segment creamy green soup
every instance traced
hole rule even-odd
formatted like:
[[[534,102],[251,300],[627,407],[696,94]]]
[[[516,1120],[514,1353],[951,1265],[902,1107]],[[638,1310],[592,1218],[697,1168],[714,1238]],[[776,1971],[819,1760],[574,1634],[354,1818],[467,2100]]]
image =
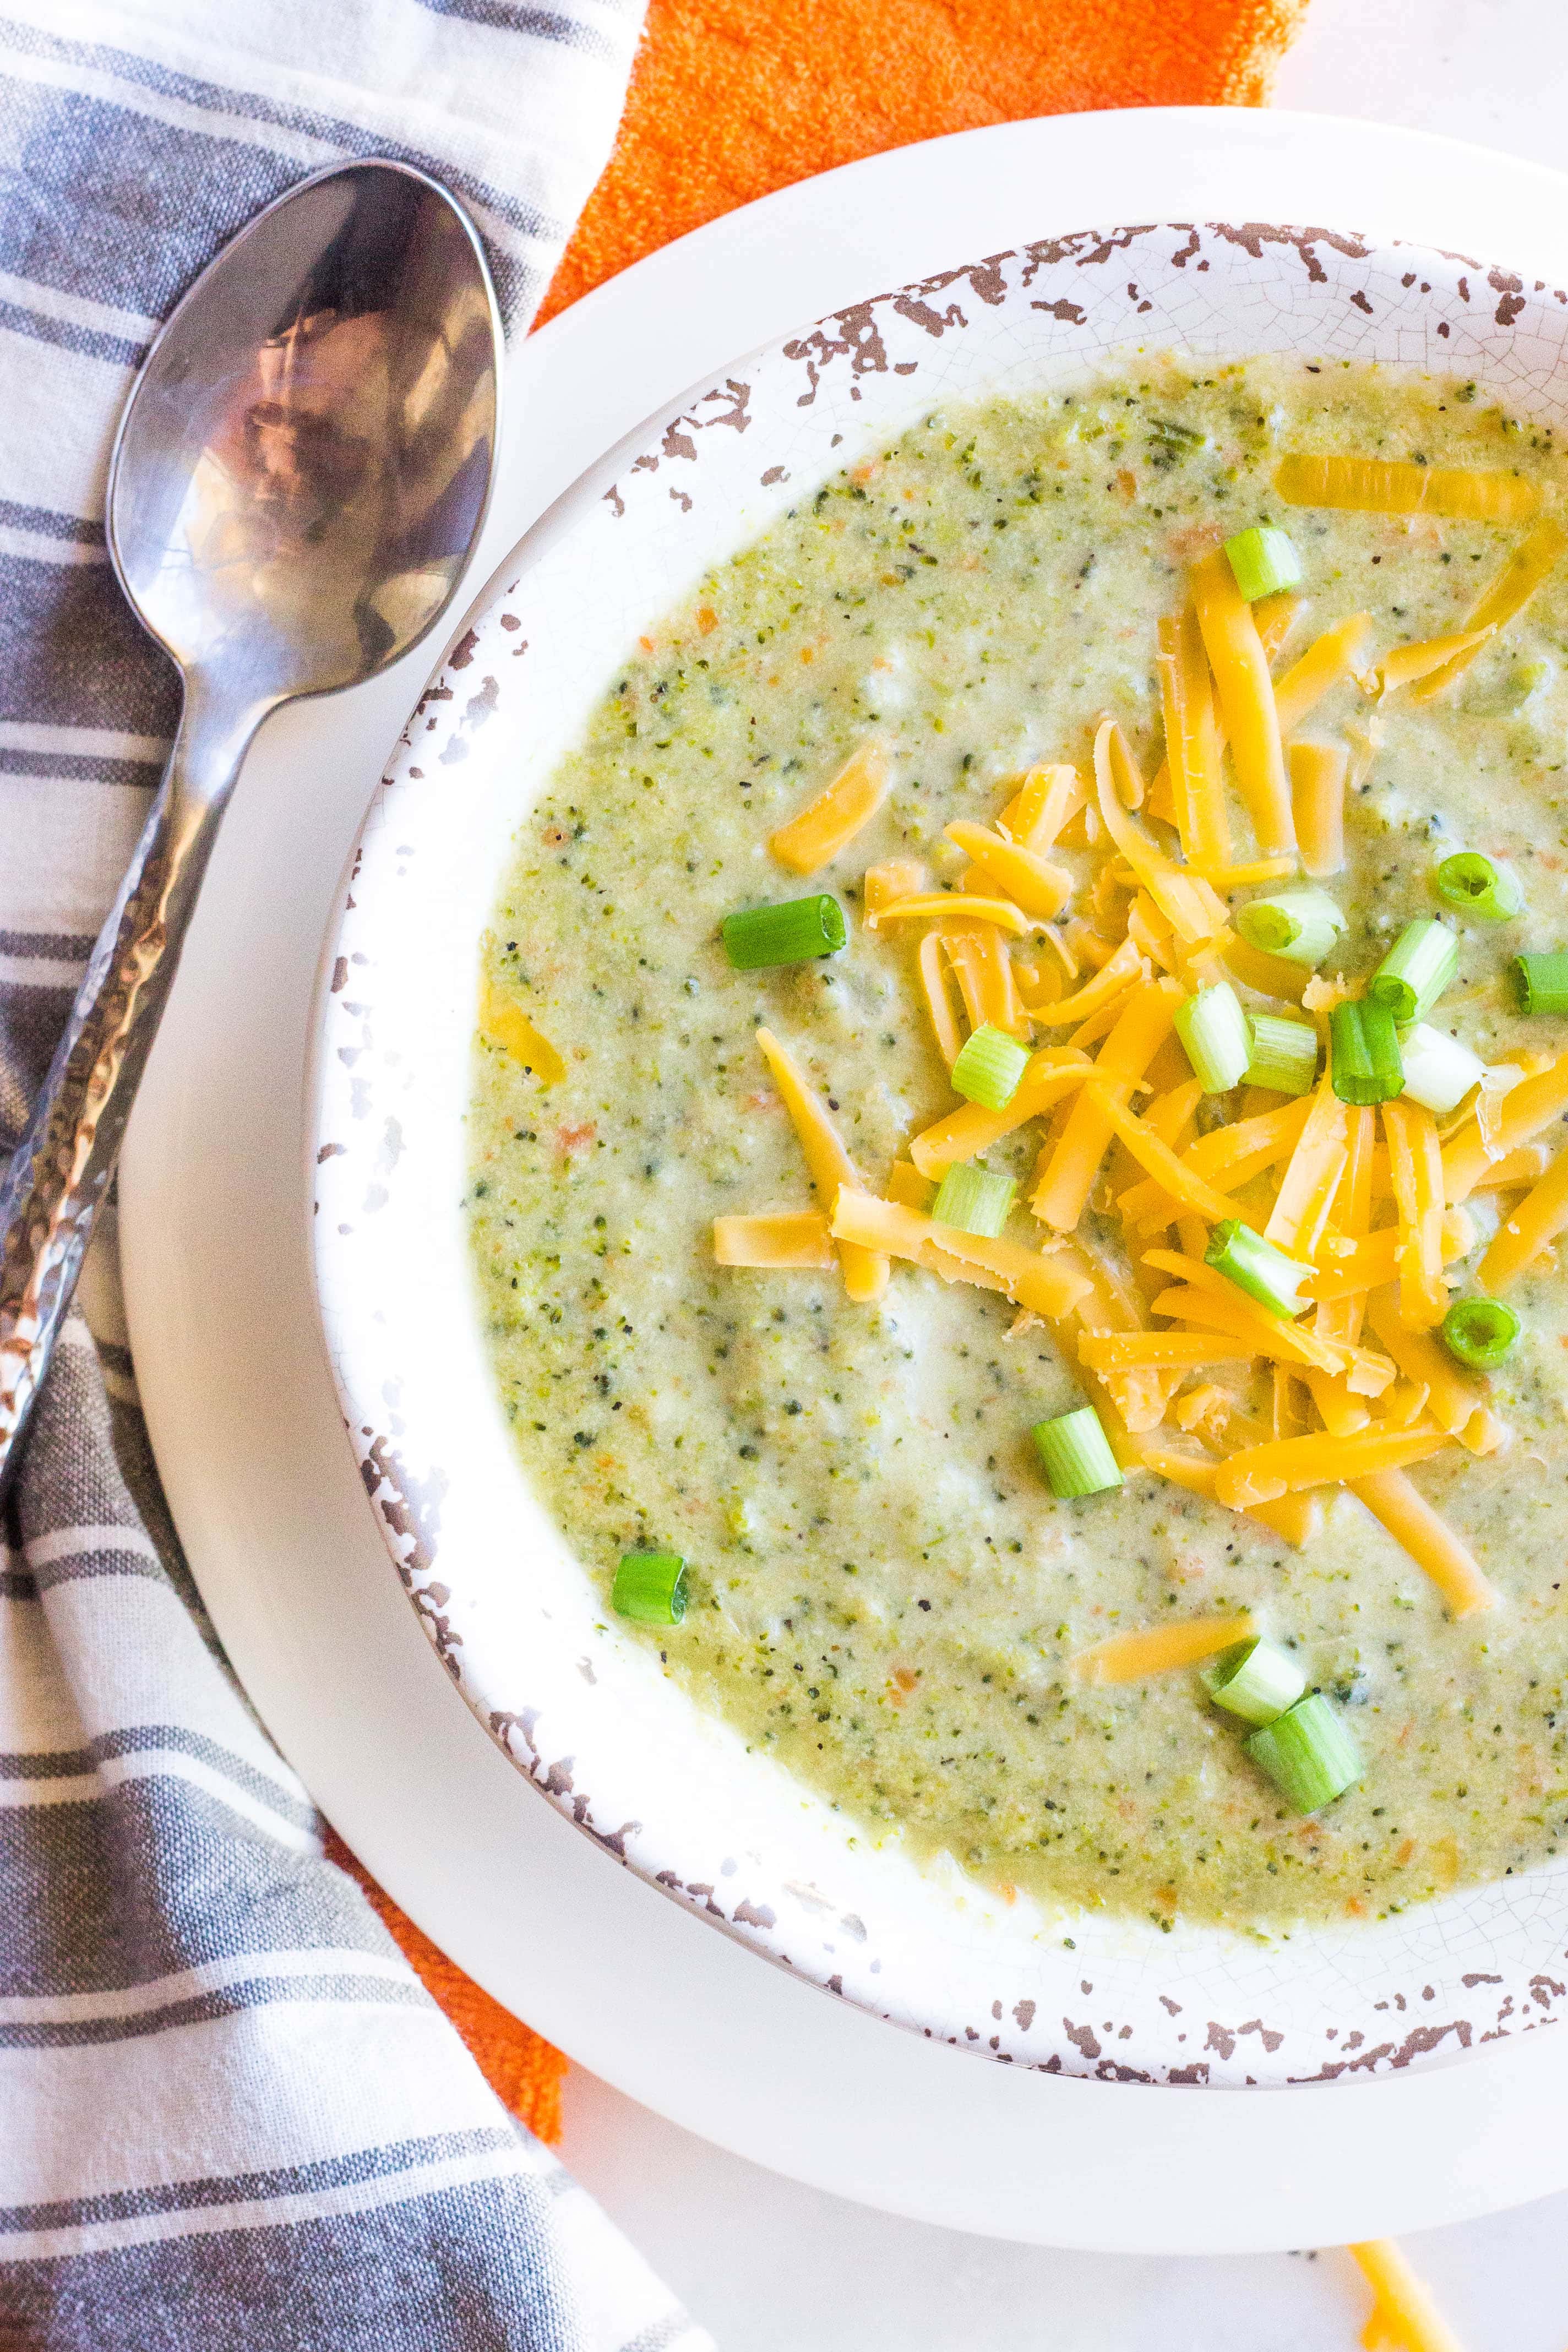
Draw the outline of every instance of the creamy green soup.
[[[1500,1593],[1497,1608],[1456,1622],[1418,1565],[1342,1489],[1307,1549],[1149,1474],[1075,1503],[1055,1501],[1029,1442],[1030,1425],[1084,1401],[1079,1368],[1002,1297],[899,1264],[879,1305],[851,1305],[837,1271],[741,1271],[714,1265],[715,1217],[820,1205],[754,1036],[773,1030],[820,1088],[870,1187],[953,1102],[915,984],[918,925],[864,928],[860,877],[876,860],[920,858],[951,888],[967,862],[942,836],[958,816],[990,824],[1032,762],[1089,763],[1096,719],[1113,711],[1150,770],[1163,742],[1154,646],[1196,551],[1261,519],[1284,525],[1301,558],[1307,602],[1283,660],[1352,612],[1372,614],[1373,652],[1458,630],[1523,527],[1281,507],[1271,477],[1283,450],[1349,453],[1518,472],[1554,508],[1565,476],[1551,436],[1468,385],[1363,365],[1140,361],[1136,375],[940,410],[819,486],[640,642],[521,830],[484,948],[485,974],[560,1050],[567,1075],[548,1090],[488,1036],[476,1046],[468,1216],[494,1373],[526,1472],[607,1596],[622,1553],[652,1543],[686,1556],[691,1601],[679,1626],[633,1629],[687,1689],[874,1836],[1063,1904],[1268,1929],[1305,1918],[1379,1915],[1552,1854],[1568,1822],[1564,1528],[1568,1524],[1568,1313],[1550,1252],[1509,1292],[1524,1334],[1490,1384],[1511,1442],[1483,1459],[1452,1445],[1411,1472]],[[1368,973],[1411,917],[1435,915],[1434,864],[1462,846],[1511,865],[1527,906],[1510,924],[1456,916],[1461,973],[1433,1019],[1490,1063],[1568,1046],[1568,1023],[1521,1015],[1507,968],[1521,949],[1568,945],[1568,572],[1559,569],[1443,698],[1372,699],[1348,679],[1312,714],[1310,731],[1355,744],[1344,872],[1328,885],[1350,919],[1326,972]],[[1334,1807],[1304,1822],[1279,1800],[1190,1670],[1097,1689],[1074,1680],[1068,1661],[1118,1631],[1247,1609],[1341,1710],[1365,1775]],[[802,884],[773,862],[767,840],[873,734],[889,749],[894,782],[878,815],[824,875]],[[845,952],[779,971],[733,971],[719,941],[727,913],[827,888],[849,917]],[[1027,1178],[1039,1129],[997,1145],[988,1164]],[[1093,1207],[1084,1227],[1115,1258],[1121,1228]],[[1493,1194],[1471,1199],[1479,1252],[1497,1222]],[[1008,1233],[1038,1238],[1025,1204]]]

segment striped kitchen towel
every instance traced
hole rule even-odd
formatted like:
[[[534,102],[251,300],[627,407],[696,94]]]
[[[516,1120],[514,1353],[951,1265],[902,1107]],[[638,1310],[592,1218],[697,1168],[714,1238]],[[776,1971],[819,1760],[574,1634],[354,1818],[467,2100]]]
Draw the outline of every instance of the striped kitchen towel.
[[[79,1318],[62,1341],[0,1536],[0,2352],[696,2352],[709,2343],[552,2157],[506,2113],[350,1879],[326,1862],[308,1797],[250,1716],[209,1633],[161,1505],[123,1351],[100,1351]],[[105,561],[102,490],[109,438],[134,367],[158,320],[219,244],[295,177],[332,159],[375,152],[416,162],[462,193],[483,229],[511,331],[526,328],[613,137],[641,14],[634,0],[0,0],[0,1153],[14,1145],[157,778],[177,709],[172,675],[121,604]]]

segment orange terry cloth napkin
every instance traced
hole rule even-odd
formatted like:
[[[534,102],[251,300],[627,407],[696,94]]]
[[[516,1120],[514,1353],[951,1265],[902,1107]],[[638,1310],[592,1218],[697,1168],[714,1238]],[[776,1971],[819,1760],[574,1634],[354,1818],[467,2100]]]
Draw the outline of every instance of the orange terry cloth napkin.
[[[567,2063],[561,2053],[489,1996],[409,1920],[368,1874],[333,1831],[327,1830],[327,1856],[356,1880],[428,1991],[450,2021],[503,2105],[542,2139],[553,2145],[562,2136],[562,2084]]]
[[[636,259],[708,220],[779,187],[862,156],[952,131],[1027,116],[1135,105],[1262,104],[1275,68],[1302,18],[1308,0],[652,0],[614,156],[589,202],[540,315],[543,320]],[[485,1994],[405,1918],[333,1838],[331,1855],[356,1876],[426,1987],[447,2014],[503,2103],[543,2139],[559,2137],[563,2058]]]
[[[789,184],[869,154],[947,133],[1026,117],[1142,105],[1259,105],[1267,101],[1275,68],[1303,18],[1308,0],[652,0],[614,156],[589,201],[540,314],[541,321],[636,259],[725,212]]]

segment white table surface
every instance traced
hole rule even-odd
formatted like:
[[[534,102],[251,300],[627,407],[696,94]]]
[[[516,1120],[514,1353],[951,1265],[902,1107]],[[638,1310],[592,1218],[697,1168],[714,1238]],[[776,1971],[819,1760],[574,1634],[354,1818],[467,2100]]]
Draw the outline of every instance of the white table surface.
[[[1003,2244],[887,2216],[774,2176],[666,2123],[581,2070],[573,2070],[566,2094],[565,2160],[715,2334],[724,2352],[1352,2352],[1368,2304],[1349,2258],[1336,2253],[1188,2261],[1088,2255]],[[1568,147],[1568,0],[1313,0],[1307,30],[1280,71],[1279,104],[1465,137],[1561,168]],[[1568,2338],[1568,2199],[1552,2199],[1516,2212],[1407,2241],[1468,2352],[1561,2352]]]

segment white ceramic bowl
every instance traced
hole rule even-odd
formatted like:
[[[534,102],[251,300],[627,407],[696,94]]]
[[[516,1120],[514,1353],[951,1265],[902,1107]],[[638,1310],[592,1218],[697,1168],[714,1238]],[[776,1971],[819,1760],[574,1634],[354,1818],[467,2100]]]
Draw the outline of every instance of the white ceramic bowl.
[[[313,1178],[318,1288],[346,1425],[393,1561],[438,1656],[489,1732],[551,1799],[621,1860],[776,1960],[896,2022],[1011,2063],[1114,2080],[1274,2085],[1439,2062],[1546,2022],[1564,1994],[1568,1863],[1372,1926],[1312,1930],[1263,1944],[1215,1931],[1007,1906],[958,1873],[918,1869],[895,1842],[877,1847],[719,1721],[702,1716],[612,1623],[563,1537],[531,1497],[501,1419],[481,1333],[460,1210],[479,941],[517,826],[637,636],[699,578],[837,467],[942,399],[1068,379],[1138,347],[1232,358],[1273,350],[1460,371],[1560,426],[1568,296],[1478,264],[1325,230],[1207,224],[1122,228],[1038,241],[850,308],[748,359],[612,453],[531,531],[418,706],[365,824],[323,970],[316,1054]]]

